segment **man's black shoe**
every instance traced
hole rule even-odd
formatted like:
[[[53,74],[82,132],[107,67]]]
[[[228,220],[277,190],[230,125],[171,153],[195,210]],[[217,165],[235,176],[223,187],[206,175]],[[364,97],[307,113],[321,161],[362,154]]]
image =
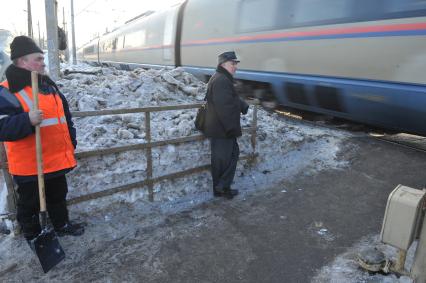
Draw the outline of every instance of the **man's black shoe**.
[[[56,234],[60,237],[68,235],[75,236],[79,236],[83,234],[84,234],[85,228],[84,230],[84,225],[79,223],[73,223],[69,221],[63,227],[59,228],[55,228],[55,230]]]
[[[234,196],[238,195],[239,191],[234,189],[226,188],[222,190],[218,189],[214,189],[214,191],[213,193],[215,197],[224,197],[228,199],[232,199]]]
[[[235,189],[227,188],[223,191],[225,191],[225,195],[224,196],[229,199],[231,199],[235,196],[239,194],[239,191]]]
[[[224,193],[224,191],[220,189],[214,189],[213,192],[214,197],[222,197]]]

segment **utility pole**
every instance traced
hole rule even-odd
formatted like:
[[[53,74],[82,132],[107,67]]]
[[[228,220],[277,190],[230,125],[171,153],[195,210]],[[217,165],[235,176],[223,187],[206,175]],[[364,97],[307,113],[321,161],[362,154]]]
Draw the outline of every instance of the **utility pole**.
[[[44,48],[42,42],[41,36],[40,33],[40,25],[39,20],[37,24],[38,28],[38,36],[39,46],[42,50]]]
[[[30,0],[27,0],[27,7],[28,23],[28,37],[34,38],[33,37],[32,20],[31,9],[31,5]]]
[[[63,27],[64,31],[66,31],[66,27],[65,14],[65,7],[63,7]]]
[[[55,9],[56,5],[54,0],[45,0],[46,27],[47,29],[47,47],[48,51],[49,71],[50,77],[56,82],[59,78],[59,63],[58,40],[58,27],[56,13]]]
[[[75,37],[75,33],[74,16],[74,7],[73,0],[71,0],[71,23],[72,41],[72,58],[73,56],[72,64],[75,65],[77,61],[76,58],[76,50]]]
[[[65,35],[66,41],[67,39],[67,45],[65,51],[64,49],[65,61],[68,62],[69,62],[69,55],[70,57],[69,50],[68,33],[66,25],[65,14],[65,7],[63,7],[63,28]]]

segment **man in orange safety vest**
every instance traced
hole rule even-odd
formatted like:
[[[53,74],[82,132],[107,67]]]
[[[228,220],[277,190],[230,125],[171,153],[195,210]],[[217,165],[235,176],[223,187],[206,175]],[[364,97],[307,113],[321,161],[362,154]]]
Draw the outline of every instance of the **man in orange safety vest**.
[[[66,197],[68,190],[65,174],[72,170],[76,165],[74,150],[77,144],[76,135],[67,101],[56,85],[45,73],[45,67],[43,51],[39,48],[31,38],[24,36],[16,36],[11,44],[11,59],[13,63],[6,70],[6,81],[0,82],[0,141],[4,142],[8,159],[9,171],[17,185],[18,196],[17,211],[17,219],[22,229],[25,238],[30,241],[40,233],[40,226],[38,218],[39,208],[39,202],[35,140],[35,126],[39,124],[41,134],[47,210],[55,230],[59,236],[69,235],[78,236],[84,234],[84,226],[70,222],[66,202]],[[33,94],[31,84],[31,71],[38,71],[39,93],[39,110],[33,109]]]

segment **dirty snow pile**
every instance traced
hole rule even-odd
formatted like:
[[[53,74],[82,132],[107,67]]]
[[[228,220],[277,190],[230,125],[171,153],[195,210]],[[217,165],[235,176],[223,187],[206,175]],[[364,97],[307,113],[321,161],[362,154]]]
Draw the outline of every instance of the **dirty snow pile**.
[[[346,252],[336,257],[332,263],[322,268],[312,282],[316,283],[329,282],[354,282],[352,283],[361,282],[406,283],[413,283],[412,279],[406,276],[401,276],[398,278],[395,274],[384,275],[379,273],[375,274],[370,274],[361,270],[356,262],[358,253],[366,249],[376,248],[384,254],[386,259],[389,259],[396,263],[397,259],[397,249],[380,242],[379,235],[365,237]],[[417,242],[414,242],[407,253],[407,259],[405,263],[405,270],[410,270],[413,263],[414,255],[417,246]]]
[[[81,64],[73,67],[66,66],[65,76],[58,83],[68,100],[71,111],[82,111],[200,103],[205,95],[207,85],[180,68],[155,70],[136,69],[132,71],[125,71],[107,67],[97,67]],[[257,151],[258,157],[255,163],[240,161],[234,186],[246,191],[263,189],[304,170],[306,172],[345,166],[345,161],[338,161],[339,143],[347,134],[300,125],[259,109],[258,114]],[[81,159],[78,167],[69,174],[70,198],[142,180],[146,177],[146,159],[144,150],[131,151]],[[78,141],[77,152],[142,143],[146,142],[145,135],[145,113],[74,118]],[[159,176],[207,164],[210,162],[208,141],[153,147],[153,176]],[[211,181],[208,171],[157,184],[154,188],[156,201],[170,201],[189,200],[193,203],[199,203],[210,197]],[[199,134],[194,127],[195,109],[174,111],[151,112],[151,135],[153,141],[184,137]],[[113,201],[133,202],[139,199],[147,199],[147,189],[136,190],[85,203],[79,208],[84,210],[102,207]],[[239,141],[242,157],[252,152],[249,134],[245,133]],[[242,126],[248,129],[252,120],[253,106],[251,106],[248,115],[242,116]]]
[[[203,101],[206,91],[206,84],[180,68],[155,70],[136,69],[131,71],[124,71],[109,67],[95,67],[86,64],[62,65],[63,78],[56,83],[67,98],[71,111],[85,111],[199,103]],[[257,158],[255,162],[239,161],[234,186],[240,189],[242,193],[269,187],[302,172],[309,174],[323,169],[344,167],[346,162],[338,159],[339,145],[349,134],[331,130],[316,128],[291,121],[259,109],[256,145]],[[69,199],[79,196],[143,180],[146,176],[146,158],[144,150],[134,150],[126,152],[117,153],[79,159],[77,168],[68,174],[69,190]],[[145,139],[145,113],[83,117],[73,117],[77,132],[78,152],[144,143]],[[176,145],[167,145],[152,149],[154,177],[189,169],[210,163],[209,142],[205,140],[200,142],[192,142]],[[169,181],[163,181],[154,185],[155,200],[168,205],[173,209],[182,203],[194,205],[211,198],[211,179],[208,171]],[[153,141],[184,137],[199,134],[193,123],[197,109],[151,112],[151,135]],[[134,202],[138,200],[145,201],[148,195],[146,188],[140,188],[72,206],[77,211],[88,211],[102,208],[116,202]],[[252,153],[249,133],[245,133],[239,140],[241,157]],[[249,113],[241,118],[243,128],[250,127],[254,106],[250,106]]]

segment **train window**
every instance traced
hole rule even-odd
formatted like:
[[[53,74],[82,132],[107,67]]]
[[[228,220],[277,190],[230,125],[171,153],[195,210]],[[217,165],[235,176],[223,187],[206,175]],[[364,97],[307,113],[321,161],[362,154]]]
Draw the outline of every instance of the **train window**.
[[[123,48],[124,48],[124,36],[119,36],[117,39],[117,44],[116,49],[119,50]]]
[[[163,59],[167,61],[172,59],[173,55],[172,53],[172,49],[168,47],[173,46],[174,36],[174,31],[176,19],[175,20],[176,13],[172,12],[174,13],[171,13],[167,14],[165,21],[164,27],[163,44]]]
[[[426,0],[375,0],[373,1],[369,0],[358,0],[354,1],[353,8],[354,14],[359,21],[377,20],[408,17],[426,16]]]
[[[144,29],[136,32],[131,33],[126,35],[126,38],[124,47],[127,48],[134,48],[139,47],[143,45],[145,45],[146,36],[146,32]]]
[[[354,19],[354,21],[367,21],[372,20],[379,19],[383,13],[383,11],[384,1],[388,1],[386,0],[356,0],[355,2],[354,0],[352,7],[352,11]]]
[[[354,21],[351,17],[354,15],[351,10],[353,1],[362,1],[360,0],[289,0],[242,0],[240,7],[240,14],[238,31],[241,32],[271,30],[308,26],[331,24]],[[261,15],[271,15],[269,16],[259,16],[259,11],[262,11]]]
[[[102,45],[102,52],[110,52],[114,49],[115,39],[109,39],[105,41]]]
[[[117,38],[114,38],[112,44],[112,49],[115,50],[117,49]]]
[[[94,45],[90,45],[92,46],[86,47],[84,48],[83,51],[84,54],[94,54],[95,52]]]
[[[176,21],[175,16],[177,15],[174,13],[170,13],[166,15],[166,17],[164,26],[163,45],[172,45],[173,43],[174,29],[175,25],[174,24]]]
[[[388,0],[387,5],[385,5],[385,12],[388,14],[405,14],[409,13],[413,15],[414,16],[418,15],[419,16],[426,16],[426,1],[424,0]]]
[[[150,46],[159,45],[163,44],[163,36],[165,21],[165,20],[162,14],[161,17],[158,16],[154,17],[153,16],[148,19],[148,23],[146,44]]]
[[[250,31],[258,31],[270,29],[274,27],[275,25],[277,10],[277,0],[246,0],[241,2],[240,8],[239,27],[239,31],[243,32]],[[261,13],[258,12],[261,11]]]
[[[415,17],[426,16],[426,0],[323,0],[241,0],[239,8],[240,13],[239,24],[237,28],[238,32],[243,32],[286,29],[290,28],[348,23],[408,17]]]
[[[291,24],[293,26],[301,26],[311,24],[324,24],[333,23],[349,17],[351,16],[351,5],[350,1],[340,0],[328,0],[325,8],[324,0],[299,0],[294,2],[294,6],[293,11],[294,15]]]

